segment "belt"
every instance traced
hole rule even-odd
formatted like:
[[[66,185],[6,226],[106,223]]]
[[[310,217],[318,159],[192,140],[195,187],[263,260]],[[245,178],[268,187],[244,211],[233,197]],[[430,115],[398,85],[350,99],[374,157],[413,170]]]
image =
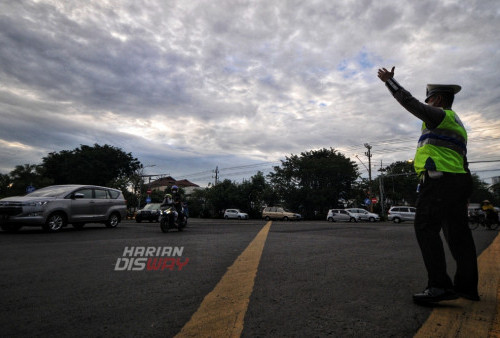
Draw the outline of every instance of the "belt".
[[[435,171],[427,170],[423,172],[422,172],[420,176],[420,180],[421,182],[425,182],[426,177],[428,177],[432,179],[439,179],[443,177],[456,176],[463,175],[467,175],[467,173],[457,173],[449,172]]]

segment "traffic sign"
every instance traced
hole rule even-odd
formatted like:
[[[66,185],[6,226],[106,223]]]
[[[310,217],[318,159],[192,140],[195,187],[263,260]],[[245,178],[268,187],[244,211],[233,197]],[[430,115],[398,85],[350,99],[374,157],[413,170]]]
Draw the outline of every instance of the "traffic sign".
[[[146,203],[150,203],[151,202],[151,198],[148,196],[146,199]]]
[[[372,203],[375,204],[378,202],[377,198],[373,197],[371,200]]]

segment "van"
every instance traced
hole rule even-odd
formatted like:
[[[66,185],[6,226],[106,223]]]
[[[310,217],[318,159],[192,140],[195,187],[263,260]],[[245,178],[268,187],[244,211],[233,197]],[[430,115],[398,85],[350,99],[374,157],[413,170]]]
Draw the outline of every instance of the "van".
[[[272,219],[279,220],[287,221],[290,220],[299,220],[301,219],[301,215],[297,213],[291,212],[281,207],[267,207],[263,209],[262,214],[262,218],[268,221]]]
[[[402,206],[394,206],[389,209],[388,214],[388,220],[391,221],[391,220],[395,223],[399,223],[403,221],[414,221],[416,212],[416,208],[414,207]]]

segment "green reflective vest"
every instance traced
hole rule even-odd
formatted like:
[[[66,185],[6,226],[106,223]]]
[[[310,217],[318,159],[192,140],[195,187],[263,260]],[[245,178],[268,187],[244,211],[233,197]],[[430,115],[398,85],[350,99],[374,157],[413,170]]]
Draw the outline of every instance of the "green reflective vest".
[[[414,166],[416,171],[419,176],[426,170],[430,170],[455,173],[466,173],[464,162],[466,157],[467,151],[466,147],[467,143],[467,133],[461,121],[454,111],[450,110],[444,110],[446,114],[444,119],[436,128],[431,130],[426,127],[425,123],[422,124],[422,133],[419,140],[414,162]]]

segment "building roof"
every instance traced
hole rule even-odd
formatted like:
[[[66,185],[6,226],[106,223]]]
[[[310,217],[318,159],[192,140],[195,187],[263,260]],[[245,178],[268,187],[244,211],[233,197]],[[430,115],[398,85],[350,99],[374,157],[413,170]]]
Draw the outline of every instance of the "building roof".
[[[193,183],[186,179],[178,180],[177,180],[170,176],[167,176],[151,182],[149,185],[152,188],[157,188],[176,185],[179,187],[183,188],[192,187],[198,187],[200,186],[194,183]]]

